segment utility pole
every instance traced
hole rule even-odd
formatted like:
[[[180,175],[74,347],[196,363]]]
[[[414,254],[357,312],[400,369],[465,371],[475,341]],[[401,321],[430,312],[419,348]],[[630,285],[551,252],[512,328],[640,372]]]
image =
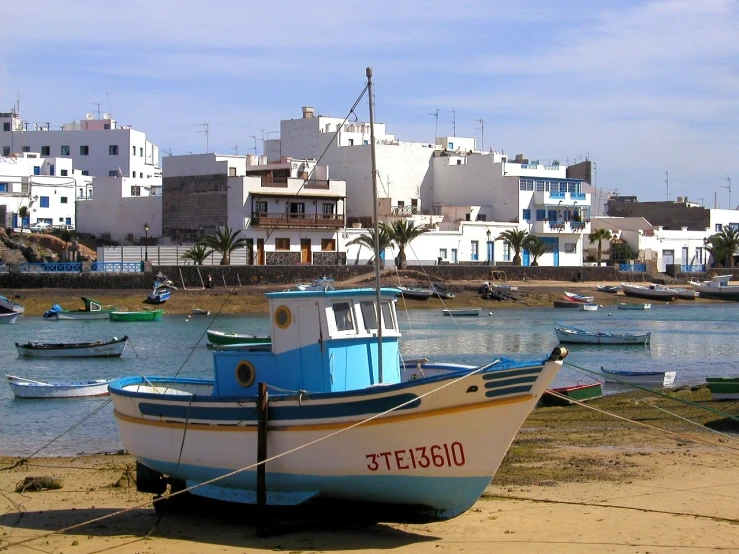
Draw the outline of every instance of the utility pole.
[[[439,109],[436,109],[435,113],[430,113],[427,115],[431,115],[435,117],[435,125],[434,144],[436,141],[437,136],[438,138],[438,127]]]
[[[453,114],[453,118],[451,121],[453,124],[453,136],[456,137],[456,112],[455,110],[451,110],[452,114]]]
[[[721,179],[727,181],[728,185],[721,187],[728,189],[728,209],[734,209],[730,206],[732,206],[731,201],[731,179],[730,177],[726,177]]]
[[[666,177],[665,181],[666,183],[666,200],[669,201],[669,173],[667,170],[665,173]]]
[[[209,153],[209,126],[208,122],[204,122],[206,123],[199,124],[197,125],[203,127],[203,130],[198,132],[202,132],[205,134],[206,144],[206,153]]]
[[[479,151],[480,149],[481,153],[484,149],[484,121],[481,117],[480,119],[474,120],[480,124],[479,130],[480,129],[481,131],[481,143]]]

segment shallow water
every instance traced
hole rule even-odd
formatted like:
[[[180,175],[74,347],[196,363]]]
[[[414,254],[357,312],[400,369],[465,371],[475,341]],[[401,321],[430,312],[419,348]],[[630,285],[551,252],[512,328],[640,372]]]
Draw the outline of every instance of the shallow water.
[[[569,345],[568,364],[595,371],[602,366],[612,369],[637,370],[677,370],[676,385],[704,382],[706,376],[739,375],[738,304],[656,304],[648,311],[628,311],[602,308],[595,312],[583,312],[550,308],[496,309],[494,303],[485,304],[479,317],[449,318],[434,310],[402,311],[402,301],[397,305],[404,335],[401,352],[405,358],[423,357],[460,363],[481,364],[498,355],[520,358],[544,357],[558,344],[553,331],[553,323],[558,321],[588,330],[617,331],[653,331],[651,347]],[[116,323],[105,321],[47,321],[40,317],[23,317],[17,324],[1,326],[0,355],[4,361],[2,373],[40,380],[74,380],[120,377],[126,375],[153,375],[199,377],[211,377],[212,352],[206,348],[205,328],[209,328],[254,334],[270,332],[268,316],[198,316],[190,318],[165,314],[160,322]],[[69,455],[121,449],[117,428],[108,398],[43,400],[15,399],[8,385],[0,387],[0,454],[28,456],[57,437],[63,435],[41,451],[40,455]],[[131,342],[120,359],[39,359],[18,357],[13,343],[31,340],[42,342],[77,342],[118,337],[129,335]],[[594,380],[587,372],[564,367],[555,380],[555,387]]]

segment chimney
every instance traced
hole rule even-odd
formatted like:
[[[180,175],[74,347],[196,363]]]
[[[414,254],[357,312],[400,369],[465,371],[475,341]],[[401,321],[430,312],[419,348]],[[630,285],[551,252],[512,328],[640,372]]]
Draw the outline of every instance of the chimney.
[[[309,106],[303,106],[302,109],[303,117],[304,119],[313,118],[314,116],[314,108]]]

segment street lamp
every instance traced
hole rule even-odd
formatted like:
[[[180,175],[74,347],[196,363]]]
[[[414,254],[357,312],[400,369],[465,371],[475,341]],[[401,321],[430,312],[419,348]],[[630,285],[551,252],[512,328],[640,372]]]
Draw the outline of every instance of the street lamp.
[[[487,258],[488,264],[490,263],[491,259],[491,251],[490,244],[491,230],[487,229],[486,233],[487,239]]]
[[[148,223],[144,223],[145,237],[145,261],[148,261],[148,235],[149,227]]]

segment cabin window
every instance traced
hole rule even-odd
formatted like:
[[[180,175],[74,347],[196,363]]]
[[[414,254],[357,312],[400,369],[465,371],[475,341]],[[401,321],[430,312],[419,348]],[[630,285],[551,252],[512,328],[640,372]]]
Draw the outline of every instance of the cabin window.
[[[248,361],[243,360],[239,363],[236,369],[236,378],[239,384],[243,387],[247,388],[252,386],[255,380],[256,374],[254,366]]]
[[[375,303],[371,301],[364,301],[360,302],[361,311],[366,330],[376,330],[378,326],[377,325],[377,320],[376,316]]]
[[[394,330],[395,328],[390,302],[383,302],[381,305],[383,321],[383,329],[389,329]]]
[[[333,304],[333,308],[336,325],[338,331],[350,331],[354,330],[354,325],[350,303],[346,302],[342,302]]]

